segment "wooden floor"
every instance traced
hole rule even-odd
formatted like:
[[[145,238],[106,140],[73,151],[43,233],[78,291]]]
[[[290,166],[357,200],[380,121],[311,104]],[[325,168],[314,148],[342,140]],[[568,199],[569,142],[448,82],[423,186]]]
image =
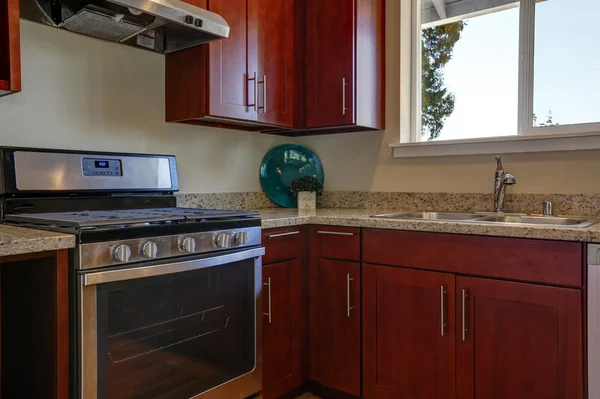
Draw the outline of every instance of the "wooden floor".
[[[310,393],[304,393],[304,394],[296,398],[297,399],[322,399]]]

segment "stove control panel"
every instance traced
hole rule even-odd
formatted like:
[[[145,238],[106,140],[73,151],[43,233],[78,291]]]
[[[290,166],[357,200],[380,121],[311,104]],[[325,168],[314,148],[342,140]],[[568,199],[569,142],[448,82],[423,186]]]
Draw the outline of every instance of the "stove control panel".
[[[233,249],[261,245],[261,227],[250,227],[241,229],[205,232],[184,234],[169,236],[151,237],[100,243],[80,244],[79,249],[79,269],[87,269],[112,266],[165,258],[183,257],[193,254],[197,254],[215,252],[226,249]]]
[[[113,176],[118,177],[122,176],[122,164],[121,160],[117,159],[110,159],[88,158],[82,158],[82,172],[83,176]]]

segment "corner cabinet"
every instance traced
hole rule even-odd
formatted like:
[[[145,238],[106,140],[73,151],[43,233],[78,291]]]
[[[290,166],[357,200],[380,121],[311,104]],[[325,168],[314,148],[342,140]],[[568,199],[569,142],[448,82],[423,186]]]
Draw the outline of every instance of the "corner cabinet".
[[[243,128],[250,130],[264,130],[266,125],[292,126],[294,122],[295,75],[294,54],[296,50],[295,33],[295,19],[297,4],[296,0],[208,0],[207,5],[209,10],[219,14],[229,23],[231,30],[229,38],[166,55],[166,118],[168,122],[179,122]]]
[[[17,92],[21,91],[21,75],[20,52],[20,20],[19,22],[20,15],[19,0],[4,0],[0,5],[0,97]]]
[[[385,102],[385,2],[381,0],[306,0],[306,75],[305,89],[306,129],[331,127],[364,130],[384,128]]]

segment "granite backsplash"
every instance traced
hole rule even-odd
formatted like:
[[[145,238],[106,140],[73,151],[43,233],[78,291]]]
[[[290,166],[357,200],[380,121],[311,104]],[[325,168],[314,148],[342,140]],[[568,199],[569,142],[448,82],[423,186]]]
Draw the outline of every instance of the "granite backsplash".
[[[491,193],[416,193],[394,192],[360,192],[356,191],[326,192],[318,200],[318,207],[323,208],[375,209],[392,209],[410,211],[438,211],[459,212],[492,211],[493,202]],[[556,215],[575,215],[600,216],[600,194],[508,194],[506,201],[506,212],[518,212],[532,214],[539,214],[542,210],[543,201],[552,201]],[[276,208],[278,207],[264,192],[246,192],[236,193],[177,194],[178,206],[212,209],[257,209]]]

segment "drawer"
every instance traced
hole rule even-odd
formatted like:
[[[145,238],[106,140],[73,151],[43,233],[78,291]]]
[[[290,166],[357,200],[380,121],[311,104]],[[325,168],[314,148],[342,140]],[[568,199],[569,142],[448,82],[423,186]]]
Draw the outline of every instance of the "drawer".
[[[312,226],[311,239],[311,251],[316,251],[318,257],[354,261],[360,261],[360,228],[355,228],[332,226],[327,226],[322,225],[318,226]]]
[[[412,232],[368,229],[364,229],[362,246],[363,262],[384,265],[396,266],[506,279],[575,287],[581,287],[583,283],[582,277],[583,269],[583,243],[523,239]]]
[[[263,257],[263,265],[275,263],[283,261],[302,257],[305,253],[306,249],[306,235],[304,226],[296,226],[290,227],[262,230],[262,243],[265,248],[265,254]]]

